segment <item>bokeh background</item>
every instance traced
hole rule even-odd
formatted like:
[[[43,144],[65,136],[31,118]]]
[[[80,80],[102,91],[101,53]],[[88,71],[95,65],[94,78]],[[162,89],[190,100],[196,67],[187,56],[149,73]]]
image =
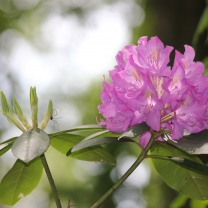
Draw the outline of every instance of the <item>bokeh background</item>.
[[[108,73],[115,65],[115,55],[127,44],[137,44],[137,40],[142,36],[158,36],[166,45],[170,45],[183,53],[185,44],[194,46],[196,50],[196,56],[195,60],[207,62],[208,56],[207,38],[208,34],[207,29],[196,35],[196,29],[207,3],[203,0],[167,0],[106,0],[100,1],[92,0],[0,0],[0,88],[5,94],[10,102],[13,96],[18,100],[27,115],[30,119],[29,98],[29,86],[36,86],[39,99],[39,120],[44,116],[48,100],[52,99],[56,113],[54,120],[50,122],[46,130],[48,133],[69,128],[78,125],[96,123],[96,117],[100,118],[97,106],[100,102],[100,93],[102,86],[103,75],[108,80]],[[68,200],[82,208],[87,208],[93,205],[114,183],[130,166],[138,155],[138,150],[130,144],[121,144],[105,146],[117,159],[118,164],[114,166],[106,164],[92,163],[68,158],[50,147],[46,154],[47,159],[60,195],[63,207],[67,207]],[[123,185],[100,208],[180,208],[193,207],[202,208],[207,206],[203,202],[187,199],[168,187],[157,174],[150,161],[144,161]],[[55,205],[45,173],[44,174],[37,188],[29,195],[21,199],[13,208],[53,208]],[[0,114],[0,142],[19,135],[20,131],[7,122],[8,121]],[[10,151],[0,157],[0,180],[14,163],[15,159]],[[8,207],[0,204],[0,208]]]

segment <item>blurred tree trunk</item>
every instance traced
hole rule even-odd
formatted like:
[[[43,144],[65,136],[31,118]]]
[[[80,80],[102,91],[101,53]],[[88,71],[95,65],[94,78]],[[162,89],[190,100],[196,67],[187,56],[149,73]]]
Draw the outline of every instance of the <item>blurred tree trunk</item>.
[[[146,0],[145,8],[145,20],[141,28],[134,28],[133,41],[136,42],[139,36],[143,35],[154,36],[158,36],[162,41],[165,45],[169,45],[174,46],[174,48],[182,52],[184,51],[183,45],[187,44],[192,45],[193,36],[200,18],[204,10],[206,5],[206,1],[192,0],[182,0],[184,1],[176,0],[167,0],[169,1],[159,0],[156,1],[152,0]],[[197,44],[197,51],[195,60],[200,61],[207,55],[208,48],[205,44],[206,34],[204,33],[200,38]]]

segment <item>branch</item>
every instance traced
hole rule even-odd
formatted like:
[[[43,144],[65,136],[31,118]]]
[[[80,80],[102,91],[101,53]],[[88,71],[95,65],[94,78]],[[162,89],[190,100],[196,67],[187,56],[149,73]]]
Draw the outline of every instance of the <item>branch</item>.
[[[128,170],[116,183],[116,184],[103,195],[91,208],[98,208],[113,192],[127,179],[130,175],[139,165],[143,160],[144,159],[145,159],[148,152],[152,146],[155,140],[161,134],[157,133],[152,133],[152,135],[149,142],[145,148],[143,150],[137,159],[134,163]]]
[[[56,204],[57,208],[62,208],[59,196],[58,195],[58,194],[53,178],[51,173],[46,159],[44,154],[41,156],[40,157],[45,170],[46,174],[52,190],[53,194]]]

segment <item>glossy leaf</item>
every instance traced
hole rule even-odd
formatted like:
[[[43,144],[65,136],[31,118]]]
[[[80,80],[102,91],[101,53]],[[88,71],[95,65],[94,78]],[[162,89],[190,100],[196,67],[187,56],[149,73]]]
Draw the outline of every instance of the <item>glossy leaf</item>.
[[[118,134],[111,132],[108,130],[103,130],[105,131],[100,131],[90,135],[83,140],[83,141],[88,140],[95,138],[108,137],[116,137],[117,138],[121,135],[119,134]]]
[[[79,135],[67,134],[64,134],[54,137],[51,138],[51,147],[52,145],[55,149],[64,154],[66,154],[69,149],[70,149],[82,140],[84,139],[84,137]]]
[[[12,138],[1,143],[0,144],[0,156],[7,152],[10,148],[11,149],[12,146],[14,142],[17,138],[18,137],[13,137],[15,138]]]
[[[45,132],[38,128],[35,129],[26,131],[18,138],[17,138],[12,147],[12,152],[14,155],[16,157],[21,160],[25,162],[29,162],[33,159],[43,154],[48,148],[50,144],[50,140],[48,136]]]
[[[104,131],[102,130],[106,128],[97,124],[92,124],[90,125],[83,125],[68,129],[68,130],[61,131],[53,134],[49,134],[50,137],[54,137],[64,134],[68,133],[72,133],[72,131],[74,135],[75,133],[79,135],[86,136],[90,135],[94,133],[100,131]],[[82,132],[86,133],[83,135]],[[87,132],[87,135],[86,134]]]
[[[137,124],[131,127],[119,137],[119,139],[123,137],[127,137],[132,138],[140,135],[145,132],[149,130],[150,128],[144,121],[143,123]]]
[[[1,148],[0,152],[0,156],[4,154],[9,150],[11,149],[12,145],[13,144],[5,144],[4,147]]]
[[[84,136],[82,137],[87,138],[92,135],[96,133],[104,132],[103,131],[103,129],[83,129],[81,130],[77,130],[68,132],[66,133],[77,135]]]
[[[176,163],[185,167],[189,169],[194,171],[198,171],[205,174],[208,174],[208,166],[204,165],[200,163],[189,160],[184,158],[176,157],[169,157],[170,159]]]
[[[43,170],[43,167],[41,162],[39,158],[36,158],[36,159],[27,164],[19,160],[17,160],[15,164],[3,178],[0,184],[0,202],[3,204],[12,206],[18,202],[22,197],[27,195],[32,192],[32,191],[38,184],[41,178]]]
[[[68,153],[67,151],[67,156],[74,152],[88,147],[97,146],[105,144],[113,143],[118,142],[135,142],[133,141],[132,140],[127,138],[123,138],[119,140],[117,138],[113,137],[106,137],[104,138],[96,138],[89,140],[84,140],[79,143],[72,148]]]
[[[117,163],[113,156],[104,149],[104,148],[95,146],[97,147],[92,147],[83,149],[76,152],[70,155],[70,157],[75,158],[81,160],[97,162],[104,162],[108,163],[113,164]],[[78,143],[84,139],[84,137],[79,135],[67,134],[64,134],[51,138],[51,146],[52,146],[60,152],[64,154],[66,154],[68,151],[70,149]]]
[[[75,158],[80,160],[96,162],[103,162],[108,163],[114,165],[116,164],[116,162],[115,158],[102,147],[100,146],[94,146],[96,147],[91,147],[80,150],[75,152],[70,155],[70,157]]]
[[[208,198],[208,174],[203,174],[197,171],[194,171],[182,166],[181,166],[170,160],[160,159],[152,159],[155,168],[164,181],[168,184],[167,185],[190,198],[200,200],[207,200]],[[193,155],[190,155],[178,149],[173,146],[168,144],[165,142],[156,142],[156,143],[151,150],[152,155],[180,157],[197,163],[202,164],[202,163],[198,157]]]
[[[111,132],[108,130],[103,130],[105,131],[100,131],[90,135],[84,139],[79,143],[72,148],[68,153],[67,151],[67,155],[72,154],[70,153],[87,147],[100,145],[110,143],[119,142],[117,141],[119,140],[114,138],[118,138],[120,134],[116,134]]]
[[[198,133],[192,134],[185,136],[182,138],[176,141],[168,140],[168,144],[169,143],[181,149],[190,154],[208,154],[208,130],[204,130]]]
[[[18,137],[14,137],[12,138],[7,140],[1,143],[0,144],[0,148],[1,150],[1,145],[6,144],[14,143],[15,141]]]

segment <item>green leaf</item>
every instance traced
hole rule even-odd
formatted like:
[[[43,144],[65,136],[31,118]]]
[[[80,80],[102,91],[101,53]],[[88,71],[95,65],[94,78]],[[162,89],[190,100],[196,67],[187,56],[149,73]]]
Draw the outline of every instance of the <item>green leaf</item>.
[[[109,137],[116,137],[117,138],[121,135],[116,133],[111,132],[108,130],[103,130],[105,131],[100,131],[90,135],[83,140],[84,141],[89,140],[94,138]]]
[[[38,184],[41,178],[43,170],[43,167],[40,159],[36,157],[36,159],[27,164],[19,160],[17,160],[15,164],[3,178],[0,184],[0,202],[6,205],[12,206],[19,201],[22,197],[27,195],[33,191],[33,190]]]
[[[153,155],[149,157],[151,158],[164,159],[171,160],[177,164],[181,166],[185,167],[191,170],[200,172],[204,174],[208,174],[208,166],[202,164],[198,162],[191,161],[191,160],[179,157],[165,156],[167,157],[161,156]]]
[[[11,149],[12,145],[13,144],[5,144],[4,147],[3,146],[0,150],[0,156],[4,154],[9,150]]]
[[[83,125],[68,129],[68,130],[61,131],[53,134],[49,134],[50,137],[54,137],[64,134],[69,133],[73,133],[74,135],[76,131],[76,134],[84,136],[88,136],[92,134],[101,130],[105,129],[105,127],[95,124],[90,124],[92,125]],[[81,133],[84,132],[84,135]]]
[[[197,26],[197,28],[193,37],[193,44],[195,47],[197,43],[200,35],[208,28],[208,4],[205,8],[203,13]],[[208,38],[207,36],[206,43],[208,43]]]
[[[152,159],[155,168],[159,174],[162,178],[167,184],[169,186],[180,193],[184,194],[185,195],[190,198],[200,200],[204,200],[208,199],[208,175],[202,174],[196,171],[191,170],[179,165],[178,165],[174,162],[170,160],[158,159]],[[168,144],[165,142],[156,142],[156,143],[151,150],[151,154],[153,155],[164,156],[170,156],[184,158],[191,161],[202,164],[202,163],[198,157],[193,155],[190,155],[178,149],[173,146]]]
[[[12,138],[1,143],[0,144],[0,156],[7,152],[10,148],[11,149],[12,146],[14,142],[17,138],[18,137],[13,137],[15,138]]]
[[[64,154],[66,154],[69,149],[70,149],[82,140],[84,139],[84,137],[79,135],[67,134],[64,134],[54,137],[51,138],[51,147],[52,145],[55,149]]]
[[[12,143],[13,145],[14,141],[19,137],[14,137],[12,138],[7,140],[1,143],[0,144],[0,148],[1,150],[1,146],[5,145],[6,144],[11,144]]]
[[[200,173],[208,174],[208,166],[201,164],[197,162],[192,161],[184,158],[176,157],[169,157],[170,159],[176,163],[192,170],[202,172]]]
[[[208,56],[206,56],[203,60],[203,62],[205,69],[204,75],[207,76],[208,74]]]
[[[96,133],[103,132],[103,129],[84,129],[80,130],[74,130],[66,133],[70,133],[71,134],[83,136],[85,138],[86,138]]]
[[[72,148],[72,149],[67,152],[67,156],[73,152],[87,147],[100,145],[109,143],[118,142],[118,141],[119,140],[114,138],[118,138],[120,134],[116,134],[111,132],[108,130],[103,130],[105,131],[100,131],[90,135],[84,139],[79,143]]]
[[[179,195],[171,202],[170,207],[170,208],[174,208],[178,207],[178,208],[183,206],[186,202],[188,199],[186,196],[182,195]]]
[[[80,160],[96,162],[105,162],[114,165],[116,164],[116,162],[115,158],[102,147],[100,146],[94,146],[96,147],[91,147],[80,150],[75,152],[70,155],[70,157],[75,158]]]
[[[177,147],[190,154],[208,154],[208,130],[204,130],[198,133],[192,134],[185,136],[184,136],[180,139],[176,141],[168,140],[167,142]]]
[[[90,124],[88,125],[83,125],[72,128],[71,128],[68,130],[67,131],[81,130],[92,129],[105,129],[105,127],[97,124]]]
[[[35,129],[26,131],[21,136],[17,138],[12,147],[12,152],[14,156],[21,160],[25,162],[29,162],[33,159],[43,154],[48,148],[50,144],[50,140],[48,136],[45,132],[38,128]]]
[[[195,200],[191,200],[190,203],[190,208],[207,208],[208,206],[208,201],[201,201]]]
[[[120,137],[119,138],[119,139],[123,137],[127,137],[132,138],[140,135],[145,132],[149,130],[150,128],[144,121],[143,123],[137,124],[129,128],[126,132],[122,133]]]
[[[1,149],[10,144],[13,144],[18,137],[14,137],[12,138],[7,140],[1,143],[0,144],[0,149]]]
[[[132,140],[127,138],[123,138],[119,140],[117,138],[113,137],[107,137],[103,138],[96,138],[89,140],[84,140],[79,143],[72,148],[72,149],[67,152],[67,156],[74,152],[88,147],[97,146],[105,144],[113,143],[118,142],[135,142]]]
[[[104,162],[112,164],[116,164],[116,161],[113,156],[104,149],[104,148],[95,146],[97,147],[91,147],[83,149],[71,154],[70,157],[75,158],[81,160],[97,162]],[[64,134],[54,137],[51,138],[51,146],[52,146],[60,152],[64,154],[66,154],[68,151],[70,149],[78,143],[84,139],[84,137],[79,135],[67,134]]]

